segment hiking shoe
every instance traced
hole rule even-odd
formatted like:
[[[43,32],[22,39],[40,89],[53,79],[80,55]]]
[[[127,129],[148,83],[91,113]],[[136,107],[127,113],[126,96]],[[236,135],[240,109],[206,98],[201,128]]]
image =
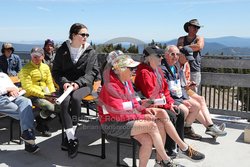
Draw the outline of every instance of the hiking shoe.
[[[50,131],[49,133],[49,128],[45,125],[37,124],[36,129],[43,137],[50,137],[52,135]]]
[[[40,148],[35,144],[31,145],[33,144],[25,144],[25,151],[30,152],[28,153],[33,153],[34,154],[40,150]]]
[[[67,137],[63,137],[65,138],[62,140],[61,146],[61,150],[66,151],[68,150],[68,141]]]
[[[169,160],[161,161],[161,166],[164,167],[183,167],[181,165],[174,163],[172,159]]]
[[[79,143],[78,139],[73,139],[75,140],[70,139],[68,142],[68,156],[71,158],[73,158],[77,156]]]
[[[34,133],[32,129],[28,129],[24,131],[23,131],[22,135],[20,137],[23,141],[29,144],[34,145],[35,143],[35,137]]]
[[[202,138],[202,136],[198,134],[195,133],[192,127],[184,127],[184,134],[185,138],[187,138],[195,140],[201,140]]]
[[[200,161],[204,159],[205,157],[205,155],[193,149],[189,146],[188,145],[188,149],[186,151],[182,151],[180,148],[179,153],[179,157],[182,157],[188,159],[192,161]]]
[[[222,131],[219,126],[218,126],[214,124],[212,125],[214,126],[208,127],[207,128],[205,132],[207,134],[213,136],[224,136],[228,133],[226,131]]]

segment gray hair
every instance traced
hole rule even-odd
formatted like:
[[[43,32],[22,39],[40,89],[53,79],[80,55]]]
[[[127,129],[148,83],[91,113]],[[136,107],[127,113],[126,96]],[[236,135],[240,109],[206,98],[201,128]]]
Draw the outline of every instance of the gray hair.
[[[174,47],[175,48],[177,48],[178,49],[176,45],[168,45],[165,50],[165,53],[169,53],[169,50]]]

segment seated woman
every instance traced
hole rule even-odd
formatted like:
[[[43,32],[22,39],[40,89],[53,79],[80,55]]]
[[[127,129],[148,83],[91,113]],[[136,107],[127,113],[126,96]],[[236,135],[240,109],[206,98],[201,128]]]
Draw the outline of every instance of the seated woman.
[[[99,113],[101,126],[105,133],[112,136],[123,138],[135,138],[141,145],[139,153],[139,166],[144,167],[146,166],[151,154],[153,144],[157,151],[156,165],[165,167],[176,166],[166,153],[164,147],[166,132],[175,140],[181,149],[180,153],[183,157],[190,158],[193,160],[201,160],[205,158],[203,154],[194,150],[180,139],[173,125],[169,120],[167,113],[163,110],[158,108],[145,108],[139,105],[134,95],[134,91],[130,80],[131,74],[131,69],[137,66],[140,62],[136,62],[127,55],[120,55],[112,61],[112,68],[105,68],[104,75],[104,83],[101,91],[99,97],[98,111]]]
[[[160,66],[161,62],[161,58],[164,54],[164,50],[158,48],[158,47],[154,46],[150,46],[146,48],[145,48],[143,52],[144,54],[142,61],[142,62],[138,67],[136,73],[135,81],[135,85],[136,89],[142,93],[142,95],[149,99],[153,100],[158,99],[164,99],[166,100],[166,104],[160,105],[158,107],[163,109],[167,112],[179,135],[182,140],[184,140],[184,115],[183,111],[179,110],[177,106],[173,104],[175,101],[173,99],[170,95],[170,93],[168,89],[168,85],[165,80],[161,79],[164,78],[161,70],[159,66]],[[168,155],[174,157],[176,156],[176,152],[174,151],[176,146],[175,142],[170,138],[168,137],[167,139],[165,148],[167,149]]]
[[[181,52],[178,59],[177,60],[174,64],[178,63],[176,62],[178,61],[180,68],[180,74],[182,77],[182,86],[184,86],[188,96],[193,99],[198,103],[200,104],[201,108],[200,107],[200,112],[197,116],[197,120],[203,124],[206,128],[206,129],[205,133],[212,136],[224,136],[228,133],[225,131],[224,130],[226,126],[225,123],[223,123],[219,126],[215,125],[213,122],[204,97],[199,95],[192,90],[196,85],[194,82],[190,82],[190,68],[188,60],[188,56]]]
[[[25,141],[25,151],[32,153],[35,153],[40,150],[39,148],[35,143],[34,122],[34,118],[31,101],[27,98],[19,95],[19,90],[12,82],[8,75],[2,72],[0,72],[0,112],[20,121],[21,133],[22,131],[21,139]],[[10,97],[12,97],[12,100],[10,100]]]
[[[42,48],[41,48],[36,47],[31,50],[31,61],[24,66],[21,70],[18,75],[20,79],[22,86],[23,89],[27,91],[26,95],[32,100],[33,104],[34,105],[41,109],[40,114],[40,115],[36,117],[36,124],[37,122],[36,130],[38,130],[42,135],[43,136],[47,137],[51,136],[51,132],[49,132],[48,122],[52,120],[54,117],[54,115],[51,116],[52,112],[56,111],[55,110],[55,106],[53,101],[51,97],[45,96],[55,92],[55,88],[53,82],[52,76],[48,65],[43,63],[42,61],[44,58],[44,52]]]

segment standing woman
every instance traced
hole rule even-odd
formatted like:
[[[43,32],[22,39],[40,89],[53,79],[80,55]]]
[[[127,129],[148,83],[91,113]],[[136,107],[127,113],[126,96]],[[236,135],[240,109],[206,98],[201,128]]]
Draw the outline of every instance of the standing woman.
[[[62,141],[61,148],[68,151],[68,157],[73,158],[77,155],[78,147],[79,143],[76,137],[75,133],[77,126],[78,120],[81,110],[81,102],[82,98],[86,96],[91,92],[93,83],[98,74],[98,67],[97,56],[94,50],[87,41],[87,39],[89,36],[88,30],[86,26],[80,23],[76,23],[71,26],[69,33],[69,40],[66,40],[57,51],[53,65],[52,72],[55,82],[59,85],[60,89],[60,94],[62,94],[68,87],[72,86],[73,90],[70,95],[66,97],[64,101],[61,104],[61,117],[64,129],[65,127],[66,136],[65,140]]]

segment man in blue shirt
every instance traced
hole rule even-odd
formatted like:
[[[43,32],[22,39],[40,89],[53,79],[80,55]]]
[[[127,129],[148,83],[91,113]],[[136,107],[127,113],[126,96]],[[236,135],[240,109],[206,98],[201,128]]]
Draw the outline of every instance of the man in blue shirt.
[[[11,76],[16,76],[18,72],[19,72],[22,67],[22,63],[20,57],[18,55],[14,54],[14,49],[11,43],[4,43],[1,50],[2,54],[0,57],[0,71],[2,71],[8,75]]]

